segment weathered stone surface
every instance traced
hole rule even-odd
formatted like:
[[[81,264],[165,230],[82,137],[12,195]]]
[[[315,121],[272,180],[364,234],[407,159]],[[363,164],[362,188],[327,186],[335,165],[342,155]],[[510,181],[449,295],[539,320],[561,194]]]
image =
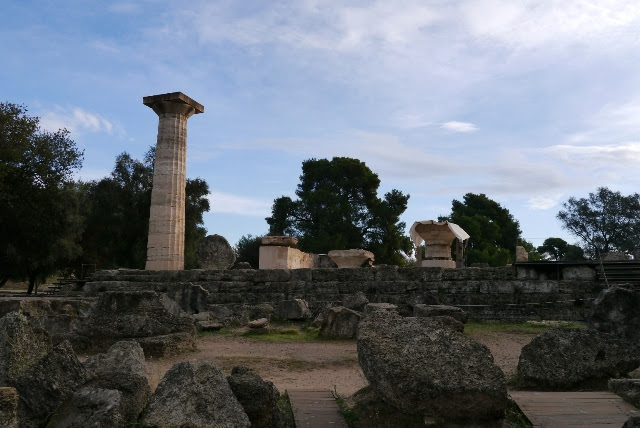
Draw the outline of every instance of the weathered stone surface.
[[[356,338],[359,323],[363,315],[360,313],[345,307],[335,307],[328,310],[326,314],[319,332],[319,336],[330,338]]]
[[[516,246],[516,262],[527,262],[528,260],[528,253],[524,247],[522,246]]]
[[[628,418],[628,419],[622,427],[623,428],[640,428],[640,416],[632,416]]]
[[[266,318],[261,318],[256,320],[251,321],[246,325],[251,329],[259,329],[268,327],[270,321]]]
[[[276,404],[280,396],[279,392],[272,382],[263,380],[256,372],[244,366],[237,366],[232,369],[231,376],[227,377],[231,390],[243,408],[251,423],[251,428],[269,428],[277,410]]]
[[[150,212],[146,270],[182,270],[184,266],[185,216],[186,192],[186,165],[187,121],[190,116],[204,111],[204,107],[180,92],[143,97],[143,103],[154,110],[159,117]]]
[[[365,294],[360,291],[356,293],[348,295],[343,298],[343,306],[346,308],[362,312],[369,301]]]
[[[578,387],[585,382],[594,382],[626,374],[640,366],[640,355],[637,344],[632,345],[617,337],[594,330],[580,329],[551,329],[536,337],[522,349],[518,365],[518,372],[524,381],[538,387],[554,389]]]
[[[36,426],[46,421],[53,411],[72,395],[75,391],[87,381],[88,375],[82,364],[78,360],[69,342],[65,341],[51,349],[49,353],[37,363],[32,366],[13,382],[20,396],[19,417],[21,426]]]
[[[140,343],[147,356],[161,357],[195,348],[195,328],[193,319],[183,312],[179,305],[165,295],[160,295],[151,291],[113,291],[101,293],[99,299],[91,313],[78,329],[78,341],[86,347],[99,350],[105,350],[118,341],[123,340],[134,339]]]
[[[135,341],[120,341],[111,346],[107,352],[90,357],[84,362],[84,367],[92,378],[89,385],[95,388],[110,390],[119,390],[122,394],[122,403],[120,411],[124,421],[135,421],[150,400],[151,390],[147,379],[145,358],[142,347]]]
[[[175,364],[164,376],[157,388],[149,406],[145,411],[142,422],[151,428],[188,427],[198,428],[241,427],[250,427],[250,421],[243,409],[231,390],[226,378],[215,364],[203,361],[197,362],[183,362]]]
[[[18,428],[18,407],[19,397],[15,388],[9,387],[0,387],[0,427],[11,428]]]
[[[219,235],[216,234],[208,236],[201,241],[196,250],[196,256],[201,268],[206,269],[218,269],[222,270],[231,268],[235,264],[236,256],[234,250],[225,238]]]
[[[413,317],[430,317],[449,316],[464,324],[468,321],[468,315],[461,309],[457,307],[446,305],[430,305],[418,304],[414,306]]]
[[[306,301],[301,299],[295,299],[291,300],[284,300],[279,302],[277,312],[279,317],[286,320],[303,320],[307,319],[311,317],[311,313],[309,309],[308,305]]]
[[[375,257],[373,253],[369,251],[361,249],[349,249],[347,250],[332,250],[328,252],[329,258],[335,262],[339,268],[359,268],[366,264],[372,265]]]
[[[612,392],[618,395],[630,403],[639,408],[640,408],[640,379],[611,379],[608,383],[608,389]]]
[[[264,236],[262,239],[262,245],[267,246],[275,246],[296,247],[299,239],[287,236]]]
[[[217,331],[223,328],[224,326],[223,324],[217,321],[198,321],[197,320],[196,325],[198,331]]]
[[[190,285],[188,286],[176,287],[167,291],[167,295],[172,299],[178,303],[182,310],[189,314],[197,314],[207,310],[207,298],[210,293],[200,285]]]
[[[236,262],[232,267],[231,269],[238,270],[249,270],[253,269],[253,268],[250,263],[246,262]]]
[[[397,312],[398,308],[397,305],[389,303],[369,303],[365,305],[364,312],[366,314],[370,314],[374,312],[380,311],[391,312]]]
[[[125,427],[125,419],[120,412],[121,407],[125,402],[120,391],[112,389],[106,389],[90,387],[83,387],[74,393],[70,401],[64,404],[61,408],[57,410],[53,422],[48,425],[52,428],[83,428],[87,427],[98,428],[104,428]]]
[[[449,419],[484,420],[501,418],[507,403],[507,396],[504,374],[493,362],[493,358],[487,347],[472,340],[437,321],[429,318],[404,318],[394,312],[378,311],[364,318],[360,323],[358,338],[358,358],[363,371],[371,386],[387,403],[407,413],[427,415]]]
[[[52,346],[51,338],[47,332],[31,323],[24,315],[16,312],[11,312],[0,319],[0,386],[8,386],[19,376],[35,364],[51,350]]]
[[[640,293],[635,290],[614,286],[602,291],[595,301],[588,323],[589,327],[596,329],[602,332],[609,333],[634,341],[640,340]]]

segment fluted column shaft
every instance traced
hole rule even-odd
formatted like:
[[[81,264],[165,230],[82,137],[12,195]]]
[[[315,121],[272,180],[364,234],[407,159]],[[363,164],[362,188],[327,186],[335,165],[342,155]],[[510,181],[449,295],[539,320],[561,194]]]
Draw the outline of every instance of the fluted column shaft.
[[[159,115],[158,131],[154,167],[153,186],[151,200],[147,253],[146,270],[184,270],[185,209],[186,199],[186,163],[187,119],[197,111],[192,105],[182,102],[171,100],[161,100],[151,103],[144,102]]]

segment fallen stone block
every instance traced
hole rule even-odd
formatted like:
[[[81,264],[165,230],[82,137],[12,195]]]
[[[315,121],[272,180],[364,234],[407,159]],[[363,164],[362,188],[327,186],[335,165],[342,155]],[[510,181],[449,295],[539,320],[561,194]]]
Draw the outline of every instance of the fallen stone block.
[[[143,414],[142,422],[150,428],[191,427],[206,428],[227,427],[250,428],[250,421],[231,389],[225,376],[215,364],[203,361],[197,362],[181,362],[174,365],[164,376],[157,388],[148,407]]]
[[[48,333],[43,329],[32,324],[25,315],[15,312],[11,312],[0,319],[0,386],[7,386],[11,385],[13,381],[41,359],[52,349],[52,342]]]
[[[359,327],[357,348],[360,365],[373,390],[388,404],[409,414],[418,414],[439,419],[473,421],[488,421],[502,418],[507,404],[506,384],[503,372],[493,361],[493,357],[487,347],[461,334],[438,320],[427,318],[404,318],[394,312],[378,311],[363,318]]]
[[[18,407],[19,397],[15,388],[9,387],[0,387],[0,427],[11,428],[18,428]]]
[[[363,315],[360,313],[344,307],[336,307],[328,310],[326,313],[319,332],[319,336],[329,338],[334,338],[355,339],[358,331],[358,326]]]
[[[119,412],[125,422],[135,421],[147,405],[151,395],[151,390],[147,378],[145,357],[142,347],[135,341],[120,341],[110,347],[106,353],[89,357],[83,364],[91,379],[88,385],[94,388],[120,391],[122,395],[122,402]]]
[[[124,403],[121,392],[117,390],[88,387],[83,387],[74,393],[70,401],[57,410],[53,421],[47,426],[53,428],[83,428],[87,427],[98,428],[102,428],[125,427],[125,420],[120,411]]]
[[[577,388],[586,383],[600,382],[608,379],[622,376],[632,371],[640,366],[640,355],[637,344],[631,344],[618,337],[595,330],[581,329],[551,329],[536,337],[522,349],[518,365],[517,372],[527,384],[546,389],[554,389]]]

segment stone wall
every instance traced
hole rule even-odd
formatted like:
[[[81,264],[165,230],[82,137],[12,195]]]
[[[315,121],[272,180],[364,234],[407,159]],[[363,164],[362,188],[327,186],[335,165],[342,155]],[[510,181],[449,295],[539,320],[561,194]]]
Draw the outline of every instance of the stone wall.
[[[536,319],[584,320],[585,311],[604,286],[596,280],[595,270],[592,266],[535,267],[468,268],[462,269],[422,268],[399,268],[395,266],[380,266],[372,268],[351,269],[239,270],[214,271],[210,270],[164,271],[113,270],[95,272],[92,282],[85,284],[85,295],[91,296],[107,290],[151,290],[167,293],[170,297],[183,295],[185,290],[191,290],[195,287],[206,290],[206,305],[256,305],[266,303],[276,305],[279,301],[299,298],[307,300],[312,311],[317,312],[328,304],[339,305],[346,295],[362,291],[371,302],[386,302],[398,305],[401,311],[409,314],[414,304],[429,302],[435,297],[442,303],[461,307],[468,312],[471,318],[517,321]]]

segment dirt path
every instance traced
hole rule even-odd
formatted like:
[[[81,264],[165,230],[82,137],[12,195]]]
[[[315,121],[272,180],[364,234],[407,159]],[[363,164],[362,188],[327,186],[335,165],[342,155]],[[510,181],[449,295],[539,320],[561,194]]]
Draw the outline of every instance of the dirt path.
[[[265,379],[273,382],[280,391],[287,389],[298,388],[321,389],[319,388],[336,389],[339,394],[349,395],[368,384],[357,362],[356,341],[284,342],[270,342],[246,338],[212,334],[200,337],[197,352],[156,360],[151,358],[147,362],[147,371],[152,390],[156,387],[164,374],[172,365],[179,361],[202,360],[212,361],[218,364],[227,375],[234,366],[242,364],[255,370]]]
[[[335,389],[340,395],[349,395],[368,384],[359,366],[355,341],[281,342],[274,342],[224,335],[212,334],[199,337],[198,351],[174,357],[147,361],[147,368],[150,384],[154,390],[165,372],[178,361],[203,360],[216,362],[227,375],[235,365],[242,364],[254,369],[264,378],[273,382],[280,391],[296,388],[315,389]],[[531,341],[536,335],[494,332],[473,333],[472,338],[486,345],[491,351],[497,364],[505,373],[507,378],[515,374],[519,355],[522,347]]]

